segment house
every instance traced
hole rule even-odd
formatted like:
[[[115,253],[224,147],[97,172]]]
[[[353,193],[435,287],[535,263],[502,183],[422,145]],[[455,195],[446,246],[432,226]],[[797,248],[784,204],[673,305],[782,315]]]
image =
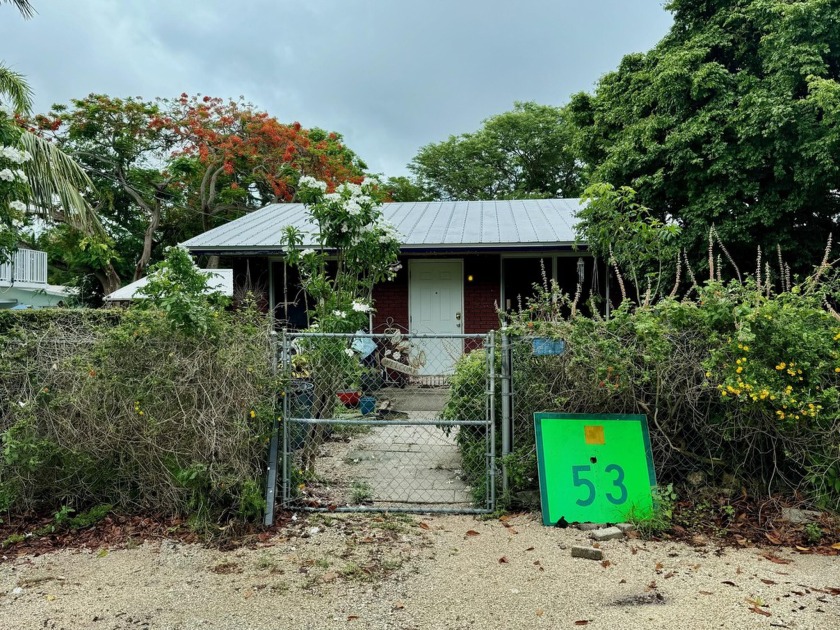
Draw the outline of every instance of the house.
[[[581,202],[577,199],[530,199],[506,201],[412,202],[384,204],[383,215],[402,234],[401,267],[394,281],[376,286],[373,294],[375,309],[370,326],[375,333],[392,327],[415,333],[441,334],[484,333],[499,326],[497,308],[511,309],[532,292],[534,282],[541,282],[543,272],[573,295],[580,281],[586,297],[592,291],[604,296],[608,290],[605,266],[575,244],[575,214]],[[284,263],[281,238],[286,226],[294,226],[305,232],[312,230],[303,204],[273,204],[197,236],[181,244],[195,255],[219,256],[222,263],[233,268],[235,285],[262,289],[279,326],[298,328],[306,326],[305,299],[301,294],[295,271]]]
[[[206,294],[218,292],[227,297],[232,297],[234,286],[232,269],[214,269],[210,270],[200,270],[204,273],[210,275],[207,283]],[[147,276],[122,287],[104,297],[105,305],[112,306],[128,305],[132,300],[137,299],[140,289],[148,283],[149,277]]]
[[[11,260],[0,264],[0,309],[13,309],[40,308],[63,305],[75,292],[68,287],[48,284],[48,265],[46,252],[24,248],[20,248],[12,255]]]

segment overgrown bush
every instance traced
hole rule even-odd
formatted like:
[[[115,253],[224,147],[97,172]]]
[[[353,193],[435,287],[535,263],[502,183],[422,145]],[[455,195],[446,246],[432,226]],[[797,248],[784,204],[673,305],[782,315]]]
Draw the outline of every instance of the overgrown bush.
[[[551,410],[585,413],[642,413],[648,416],[659,482],[683,483],[690,472],[703,471],[710,485],[739,485],[751,492],[798,492],[820,506],[840,510],[840,393],[840,317],[831,307],[837,296],[837,278],[824,264],[814,276],[774,291],[767,280],[711,280],[702,286],[693,284],[687,296],[647,299],[648,305],[635,305],[627,301],[608,318],[577,313],[574,298],[561,294],[554,283],[537,289],[537,296],[508,320],[506,332],[512,338],[514,451],[507,461],[512,490],[533,489],[537,483],[533,422],[534,412]],[[478,392],[483,373],[474,367],[475,357],[466,356],[456,370],[450,409],[479,404],[480,400],[463,400],[457,392]],[[562,356],[532,356],[533,337],[564,339],[567,351]],[[475,382],[456,386],[464,378]]]
[[[255,518],[262,513],[266,446],[275,413],[276,384],[271,371],[271,346],[267,316],[247,307],[234,312],[193,302],[188,319],[196,327],[184,326],[180,308],[176,319],[168,311],[154,308],[136,309],[95,322],[85,315],[75,319],[68,311],[54,311],[54,322],[46,315],[5,328],[0,335],[0,403],[2,443],[0,458],[0,508],[17,512],[54,512],[65,505],[78,511],[107,503],[124,512],[139,511],[161,515],[190,515],[197,523],[230,517]]]

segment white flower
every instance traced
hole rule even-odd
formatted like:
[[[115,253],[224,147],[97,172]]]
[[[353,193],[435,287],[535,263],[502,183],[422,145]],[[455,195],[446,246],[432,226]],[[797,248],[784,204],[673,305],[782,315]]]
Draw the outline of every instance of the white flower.
[[[346,313],[344,311],[340,310],[334,310],[333,313],[334,316],[340,319],[344,319],[346,317]]]
[[[14,171],[14,173],[21,182],[27,182],[28,180],[26,175],[25,172],[20,169],[18,169]]]
[[[313,249],[309,248],[302,250],[300,255],[304,257],[314,254],[315,252]]]
[[[9,202],[9,207],[14,210],[16,210],[23,213],[26,209],[26,204],[17,200]]]
[[[11,146],[0,147],[0,156],[16,164],[21,164],[31,159],[31,154],[24,150],[19,150]]]
[[[353,350],[349,348],[346,348],[344,351],[347,356],[353,358],[355,357],[355,354]]]
[[[14,172],[7,168],[0,171],[0,179],[9,182],[14,182],[15,178]]]
[[[361,206],[356,200],[351,198],[350,200],[346,201],[344,205],[344,209],[352,216],[358,215],[361,211]]]
[[[329,202],[341,201],[341,195],[338,193],[333,192],[335,193],[330,193],[325,195],[325,200]]]
[[[365,303],[354,301],[352,304],[353,311],[362,313],[366,313],[370,311],[371,307]]]
[[[310,176],[305,175],[300,178],[298,183],[300,188],[311,188],[319,190],[322,192],[325,192],[327,188],[326,182],[320,181],[315,178]]]

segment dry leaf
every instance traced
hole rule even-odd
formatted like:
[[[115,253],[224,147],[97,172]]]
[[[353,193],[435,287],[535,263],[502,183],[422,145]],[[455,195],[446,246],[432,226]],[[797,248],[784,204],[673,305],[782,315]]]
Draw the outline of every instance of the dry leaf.
[[[544,614],[544,610],[542,609],[537,609],[536,612],[536,616],[538,617],[542,617]]]
[[[655,571],[660,572],[663,568],[663,563],[661,562],[656,562],[655,565]]]
[[[840,543],[835,543],[831,545],[831,548],[836,550],[840,550]]]
[[[602,567],[606,569],[607,568],[610,566],[611,566],[611,561],[606,559],[601,562]]]
[[[723,581],[722,584],[734,587],[738,586],[732,581],[726,580],[728,581]]]
[[[421,521],[418,525],[421,529],[428,530],[430,529],[430,527],[428,523],[424,522]]]
[[[324,573],[321,577],[321,581],[325,583],[330,583],[335,581],[338,577],[338,575],[334,572],[326,572],[328,573]]]
[[[467,537],[472,537],[481,535],[478,532],[474,530],[468,530],[465,535]]]
[[[673,571],[671,571],[666,574],[665,573],[664,579],[669,579],[673,577],[677,574]]]
[[[578,620],[574,622],[574,625],[579,626],[583,626],[588,624],[590,620]]]
[[[738,567],[736,567],[736,574],[739,575],[743,573],[743,572],[740,566]]]
[[[699,593],[703,595],[712,595],[713,593],[713,592],[702,590],[700,590]]]
[[[525,550],[526,551],[531,551],[535,550],[535,547],[530,547]]]
[[[804,547],[797,545],[796,544],[796,549],[802,552],[810,552],[811,550],[810,548]]]
[[[401,610],[405,608],[404,602],[400,601],[396,601],[393,607],[393,610]]]
[[[768,585],[774,585],[777,583],[774,581],[769,579],[765,579],[763,578],[759,580],[761,581],[761,582]]]
[[[786,565],[791,563],[791,560],[780,558],[772,554],[766,554],[761,556],[774,563]]]
[[[347,617],[347,621],[354,621],[359,619],[360,618],[356,615],[350,615]]]
[[[763,610],[755,605],[752,605],[750,608],[751,611],[758,614],[768,617],[773,616],[770,612]]]
[[[766,537],[772,544],[779,545],[781,544],[781,539],[776,536],[775,536],[768,532],[766,532],[765,535]]]
[[[505,564],[509,562],[508,558],[505,556],[503,556],[497,561],[501,564]]]

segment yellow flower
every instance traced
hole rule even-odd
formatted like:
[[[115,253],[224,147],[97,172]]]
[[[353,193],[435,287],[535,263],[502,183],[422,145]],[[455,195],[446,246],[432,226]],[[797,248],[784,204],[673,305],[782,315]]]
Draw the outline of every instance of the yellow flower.
[[[780,371],[785,369],[786,365],[783,361],[776,366],[776,370]]]
[[[143,414],[145,413],[141,410],[137,412],[139,413],[138,414],[141,416],[145,415]]]
[[[250,416],[251,418],[255,418],[256,414],[255,410],[251,410],[250,412]]]
[[[705,374],[706,378],[710,378],[711,376],[711,372],[709,371],[708,370]],[[840,368],[836,368],[836,371],[840,372]]]
[[[834,373],[840,373],[840,367],[835,367],[834,371],[836,372]]]
[[[743,351],[746,352],[750,351],[749,350],[749,346],[748,345],[744,345],[743,347]]]
[[[739,366],[736,370],[736,373],[740,373],[739,374],[743,372],[743,367]]]

